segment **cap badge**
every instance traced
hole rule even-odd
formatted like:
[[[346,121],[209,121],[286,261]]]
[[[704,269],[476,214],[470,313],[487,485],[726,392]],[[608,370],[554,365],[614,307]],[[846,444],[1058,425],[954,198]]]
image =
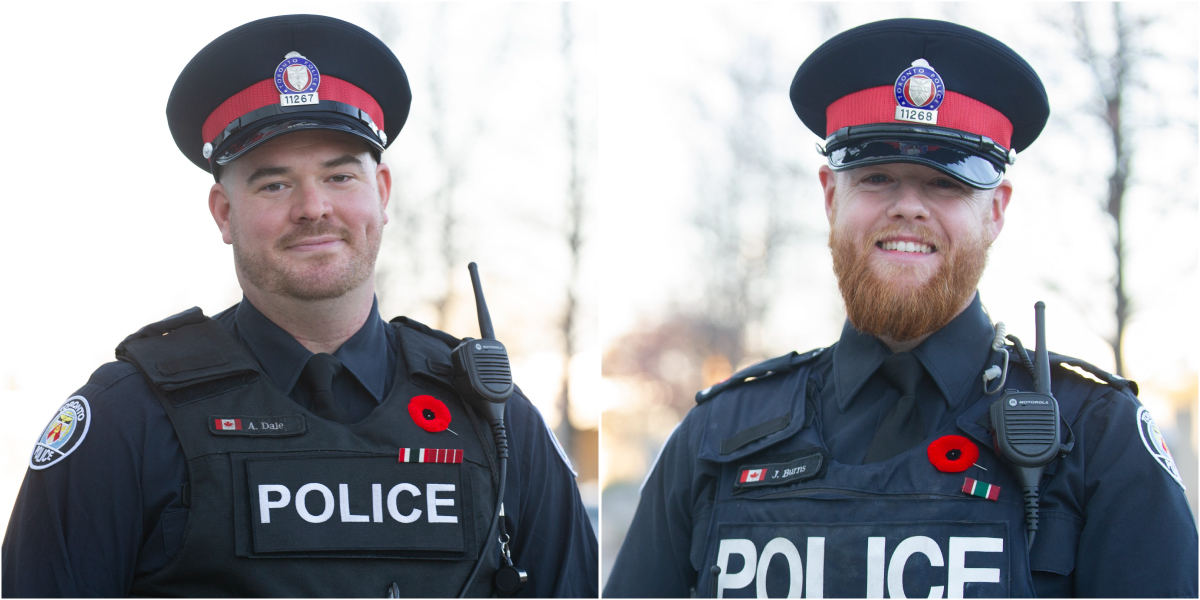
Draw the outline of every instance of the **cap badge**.
[[[894,88],[894,94],[898,105],[896,109],[895,120],[927,124],[937,124],[937,109],[945,98],[945,89],[942,79],[925,59],[917,59],[912,65],[898,76]]]
[[[314,105],[320,103],[317,92],[320,82],[320,75],[318,69],[313,63],[297,52],[289,52],[276,69],[274,79],[277,88],[280,93],[280,105],[285,106]]]

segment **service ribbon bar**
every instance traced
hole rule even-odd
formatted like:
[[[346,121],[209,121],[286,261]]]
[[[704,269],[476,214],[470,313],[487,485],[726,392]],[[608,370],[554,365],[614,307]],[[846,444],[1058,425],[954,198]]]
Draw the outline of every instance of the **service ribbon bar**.
[[[399,452],[399,462],[434,463],[463,463],[463,449],[453,449],[401,448]]]
[[[1001,487],[976,480],[967,477],[961,490],[966,494],[983,498],[997,502]]]

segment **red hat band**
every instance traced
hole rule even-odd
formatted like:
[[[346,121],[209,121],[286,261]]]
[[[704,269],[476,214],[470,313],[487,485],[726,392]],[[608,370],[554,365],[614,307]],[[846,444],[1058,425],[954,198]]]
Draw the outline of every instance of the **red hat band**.
[[[937,126],[985,136],[1007,149],[1011,148],[1013,125],[1002,113],[983,103],[953,91],[947,91],[939,110],[940,115]],[[845,96],[831,103],[826,109],[826,137],[844,127],[888,123],[911,124],[895,119],[896,103],[893,86],[881,86],[862,90]]]
[[[203,139],[207,142],[212,142],[221,134],[228,125],[243,116],[268,105],[279,104],[280,94],[273,79],[265,79],[248,87],[224,101],[206,119],[201,130]],[[327,75],[321,75],[320,92],[321,99],[335,101],[352,106],[366,113],[377,128],[381,131],[385,129],[383,112],[378,103],[371,95],[353,84],[341,79]]]

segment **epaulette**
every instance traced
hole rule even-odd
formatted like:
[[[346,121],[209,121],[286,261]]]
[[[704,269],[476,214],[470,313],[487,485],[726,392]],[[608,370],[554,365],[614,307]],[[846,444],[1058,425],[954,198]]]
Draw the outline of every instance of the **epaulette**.
[[[202,322],[208,319],[199,307],[193,307],[158,322],[143,327],[136,332],[126,337],[118,346],[116,352],[117,358],[121,358],[123,346],[134,340],[155,336],[160,336],[183,326]]]
[[[1050,352],[1048,352],[1049,363],[1066,365],[1080,369],[1109,385],[1122,391],[1127,391],[1136,396],[1138,392],[1138,386],[1135,381],[1112,374],[1085,361],[1075,358]]]
[[[802,354],[794,351],[788,354],[774,358],[758,363],[739,371],[723,381],[697,392],[696,397],[697,404],[701,404],[709,400],[727,389],[758,379],[792,371],[822,354],[827,348],[819,348]]]
[[[452,349],[458,346],[461,340],[447,333],[430,327],[419,322],[404,316],[399,316],[391,320],[390,323],[395,323],[401,326],[416,330],[427,335],[435,338],[445,343],[448,347]]]

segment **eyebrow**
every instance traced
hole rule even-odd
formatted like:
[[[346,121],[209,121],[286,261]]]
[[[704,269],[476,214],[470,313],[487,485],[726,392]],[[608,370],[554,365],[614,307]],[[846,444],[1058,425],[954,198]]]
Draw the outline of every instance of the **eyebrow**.
[[[267,166],[256,169],[246,180],[246,185],[249,186],[259,179],[274,176],[288,174],[291,168],[279,166]]]
[[[363,164],[361,160],[356,156],[349,154],[347,154],[340,157],[332,159],[322,164],[322,167],[327,169],[349,164],[353,164],[361,167]]]
[[[250,186],[257,180],[268,177],[280,175],[285,175],[291,172],[290,167],[276,166],[265,166],[257,169],[247,178],[246,185]],[[344,165],[351,164],[363,167],[363,161],[354,155],[347,154],[327,161],[320,166],[325,169],[335,168]]]

